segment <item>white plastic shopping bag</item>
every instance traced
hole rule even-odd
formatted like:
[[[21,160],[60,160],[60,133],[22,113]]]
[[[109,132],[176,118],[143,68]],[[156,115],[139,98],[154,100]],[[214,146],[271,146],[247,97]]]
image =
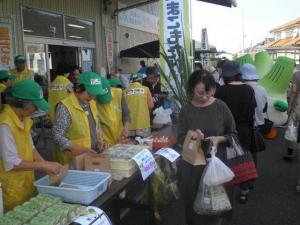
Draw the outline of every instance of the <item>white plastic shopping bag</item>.
[[[204,184],[203,180],[203,176],[201,177],[198,189],[198,190],[194,203],[193,208],[197,214],[202,215],[221,215],[221,214],[231,210],[232,208],[231,204],[225,189],[223,185],[211,186]],[[206,172],[205,170],[204,173]]]
[[[216,150],[214,146],[211,152],[211,154],[212,156],[207,166],[206,171],[203,178],[203,182],[208,186],[215,186],[220,185],[224,183],[226,183],[230,181],[234,178],[234,174],[229,167],[226,166],[216,155]]]
[[[170,109],[165,109],[162,107],[158,107],[160,108],[155,109],[153,113],[155,116],[153,120],[153,123],[156,124],[167,124],[172,122],[170,115],[172,114],[172,110]]]
[[[239,143],[234,139],[237,138],[232,136],[229,141],[230,145],[231,146],[227,147],[226,148],[227,159],[232,159],[237,157],[240,156],[244,155],[244,151],[243,150]]]
[[[291,122],[288,126],[284,136],[286,140],[293,142],[297,142],[298,134],[298,126],[293,122]]]

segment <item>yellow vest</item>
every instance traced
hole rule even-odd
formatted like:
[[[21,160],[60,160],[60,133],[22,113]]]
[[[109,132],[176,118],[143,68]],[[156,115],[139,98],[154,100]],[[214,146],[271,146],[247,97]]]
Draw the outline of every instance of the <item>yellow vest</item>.
[[[61,101],[63,105],[67,108],[71,116],[72,122],[65,135],[70,140],[72,144],[76,144],[83,147],[91,148],[91,140],[90,129],[87,115],[80,105],[78,100],[74,92],[68,95],[68,97]],[[70,159],[71,155],[69,151],[61,151],[60,149],[56,149],[54,154],[56,161],[64,165],[70,163]],[[93,99],[89,104],[91,110],[96,124],[96,131],[100,130],[99,129],[99,123],[100,123],[98,110],[97,109],[96,103]]]
[[[57,104],[60,102],[69,95],[69,93],[67,89],[68,87],[71,83],[68,78],[60,75],[55,78],[55,79],[51,84],[49,88],[49,94],[48,101],[51,106],[51,109],[49,113],[51,121],[53,122],[55,117],[55,112]]]
[[[3,108],[2,103],[2,98],[1,93],[5,91],[7,87],[5,84],[1,83],[0,84],[0,112]]]
[[[30,80],[32,79],[31,75],[31,71],[26,68],[20,73],[17,73],[19,72],[15,69],[17,68],[10,70],[11,73],[16,76],[16,79],[12,81],[14,82],[12,83],[15,83],[19,81],[26,80]]]
[[[129,131],[140,130],[148,128],[150,128],[150,115],[148,107],[147,98],[149,90],[147,87],[140,85],[142,84],[135,82],[137,83],[134,83],[124,91],[124,95],[131,115],[131,123],[129,126]]]
[[[5,172],[3,162],[4,161],[0,160],[0,181],[2,184],[3,198],[5,211],[8,211],[30,199],[35,193],[35,189],[33,185],[35,179],[34,175],[34,171],[11,171]],[[20,159],[28,161],[33,161],[33,153],[32,144],[30,138],[30,131],[32,124],[32,120],[28,118],[24,118],[24,128],[18,117],[15,113],[10,106],[6,105],[3,111],[0,115],[0,124],[5,124],[10,127],[15,142],[18,150],[18,155]]]
[[[104,139],[106,143],[114,145],[118,143],[119,143],[121,135],[123,130],[122,111],[122,90],[119,88],[111,88],[112,97],[112,101],[110,103],[106,104],[99,104],[98,102],[97,107],[99,112],[100,120],[102,127]]]

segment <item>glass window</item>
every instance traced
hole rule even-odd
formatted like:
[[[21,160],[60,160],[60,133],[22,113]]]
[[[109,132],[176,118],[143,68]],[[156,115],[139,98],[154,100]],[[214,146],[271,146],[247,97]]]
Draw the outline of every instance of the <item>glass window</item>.
[[[286,31],[286,38],[292,38],[293,36],[293,30],[290,30]]]
[[[31,8],[24,7],[22,8],[23,18],[23,29],[25,35],[29,35],[42,36],[56,38],[63,38],[64,34],[63,33],[63,16],[59,14],[52,13],[44,11]]]
[[[279,32],[275,34],[275,38],[276,40],[281,39],[281,32]]]
[[[34,72],[34,79],[39,82],[42,86],[47,86],[48,81],[47,76],[46,57],[45,45],[43,44],[39,44],[25,43],[26,56],[27,60],[27,68]]]
[[[66,35],[66,39],[76,40],[81,41],[87,41],[91,42],[94,41],[94,23],[90,21],[80,19],[72,17],[66,16],[65,17]]]
[[[88,48],[83,48],[81,51],[82,67],[82,71],[85,72],[89,71],[93,71],[93,50]]]

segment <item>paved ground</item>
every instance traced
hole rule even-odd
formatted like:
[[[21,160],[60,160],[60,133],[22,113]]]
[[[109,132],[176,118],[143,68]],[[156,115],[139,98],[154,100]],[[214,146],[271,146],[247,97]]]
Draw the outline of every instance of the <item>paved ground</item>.
[[[287,163],[282,160],[282,156],[285,150],[285,144],[282,137],[283,133],[283,129],[278,129],[280,136],[275,140],[271,141],[267,141],[267,150],[259,154],[258,170],[259,170],[260,179],[256,182],[254,191],[251,194],[248,203],[245,205],[240,205],[239,203],[235,203],[234,208],[233,219],[230,221],[224,221],[222,225],[300,225],[300,195],[295,190],[297,175],[297,156],[293,163]],[[184,225],[183,220],[183,216],[180,202],[164,208],[162,225]],[[148,224],[146,214],[134,211],[124,219],[123,225],[144,225]]]
[[[300,225],[300,195],[295,190],[297,175],[297,156],[293,163],[287,163],[282,160],[282,156],[285,150],[285,144],[282,137],[284,131],[279,129],[280,136],[275,141],[267,141],[267,150],[264,152],[259,154],[258,170],[259,170],[260,179],[256,182],[255,189],[251,194],[247,205],[241,205],[237,203],[234,206],[234,212],[232,221],[225,222],[221,225]],[[177,202],[166,207],[162,211],[163,222],[159,225],[184,225],[183,219],[182,206],[181,202]],[[123,220],[122,225],[148,225],[148,217],[146,213],[139,211],[132,211]],[[52,158],[51,150],[52,148],[51,140],[48,139],[45,150],[41,151],[42,155],[47,159]],[[38,147],[44,147],[39,144]]]

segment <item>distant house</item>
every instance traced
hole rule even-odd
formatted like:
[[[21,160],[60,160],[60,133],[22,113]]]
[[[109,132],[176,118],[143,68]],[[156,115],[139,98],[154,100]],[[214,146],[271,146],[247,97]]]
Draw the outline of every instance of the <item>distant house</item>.
[[[300,18],[297,18],[271,30],[270,32],[274,37],[274,41],[271,42],[264,45],[264,47],[272,56],[275,61],[279,56],[286,56],[291,58],[294,59],[297,64],[299,64],[300,62],[300,36],[299,38],[300,30]]]

